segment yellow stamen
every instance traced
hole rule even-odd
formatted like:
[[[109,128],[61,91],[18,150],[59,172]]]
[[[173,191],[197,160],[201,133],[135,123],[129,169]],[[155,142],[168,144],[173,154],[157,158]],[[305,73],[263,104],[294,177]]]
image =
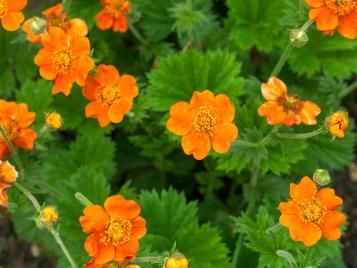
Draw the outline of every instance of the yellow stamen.
[[[193,125],[193,130],[196,132],[206,132],[213,131],[215,128],[218,122],[218,118],[216,109],[212,106],[200,106],[202,107],[198,108],[196,112],[194,113],[192,127]]]
[[[124,244],[130,240],[132,231],[132,223],[128,220],[116,220],[110,219],[110,221],[106,229],[102,234],[100,242],[106,245],[111,245],[115,247]]]
[[[69,47],[60,47],[62,48],[58,48],[54,53],[52,57],[52,63],[55,67],[57,71],[61,74],[66,74],[71,70],[73,61],[74,59],[72,49]]]
[[[325,206],[319,201],[315,199],[316,200],[309,201],[305,201],[300,204],[300,210],[299,215],[301,220],[306,223],[313,223],[317,224],[321,223],[322,220],[325,215],[327,210]]]
[[[119,101],[121,96],[121,93],[118,85],[116,84],[112,85],[106,85],[99,88],[96,92],[96,99],[101,103],[106,106],[110,106],[114,103]]]
[[[344,16],[350,14],[357,6],[357,0],[325,0],[326,5],[335,15],[340,16]]]

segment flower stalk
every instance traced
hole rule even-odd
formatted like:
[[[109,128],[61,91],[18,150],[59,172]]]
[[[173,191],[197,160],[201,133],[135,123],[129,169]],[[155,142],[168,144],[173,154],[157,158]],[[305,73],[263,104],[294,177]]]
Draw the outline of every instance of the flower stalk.
[[[281,133],[277,132],[276,135],[277,137],[287,139],[306,139],[314,137],[319,135],[323,133],[323,128],[320,128],[311,132],[305,133]]]
[[[145,46],[149,46],[149,42],[145,39],[137,29],[132,23],[129,23],[129,29],[135,38],[141,43]]]
[[[355,82],[350,85],[340,92],[339,96],[341,99],[347,96],[355,90],[357,89],[357,79]]]
[[[75,194],[75,198],[85,207],[93,205],[93,203],[86,197],[82,194],[83,193],[78,192],[76,193]]]

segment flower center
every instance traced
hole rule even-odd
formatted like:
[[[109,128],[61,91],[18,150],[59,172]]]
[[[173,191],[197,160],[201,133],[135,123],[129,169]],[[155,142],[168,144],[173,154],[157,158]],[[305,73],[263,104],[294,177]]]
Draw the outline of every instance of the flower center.
[[[114,103],[119,101],[121,96],[121,93],[118,84],[113,84],[115,85],[105,85],[99,88],[96,93],[96,99],[101,103],[106,106],[110,106]]]
[[[193,120],[193,130],[197,132],[207,132],[212,130],[216,127],[218,119],[217,118],[217,112],[215,108],[211,106],[202,106],[194,113]]]
[[[56,70],[61,74],[67,74],[71,69],[74,59],[71,47],[61,47],[63,48],[58,48],[54,53],[52,57],[52,63],[55,67]]]
[[[300,205],[300,210],[299,215],[301,220],[306,223],[310,222],[312,223],[319,224],[322,220],[325,215],[327,210],[325,206],[315,199],[316,200],[302,202]]]
[[[325,0],[326,5],[335,15],[340,16],[344,16],[349,14],[356,8],[357,4],[357,0]]]
[[[6,0],[0,0],[0,18],[2,18],[7,14],[8,10],[8,6]]]
[[[100,242],[106,245],[111,245],[115,247],[124,244],[130,240],[132,231],[132,223],[128,220],[116,220],[110,219],[110,221],[106,229],[102,234]]]
[[[107,6],[107,8],[109,11],[109,12],[113,14],[113,16],[117,17],[121,17],[130,12],[131,8],[130,2],[126,0],[118,0],[116,3],[112,4],[109,6]]]

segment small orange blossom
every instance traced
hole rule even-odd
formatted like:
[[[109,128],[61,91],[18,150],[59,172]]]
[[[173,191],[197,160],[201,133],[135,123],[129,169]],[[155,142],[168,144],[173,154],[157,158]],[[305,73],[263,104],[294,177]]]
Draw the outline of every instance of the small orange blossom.
[[[127,15],[131,10],[131,3],[127,0],[101,0],[101,4],[105,7],[97,14],[96,19],[98,23],[98,27],[102,30],[107,30],[113,28],[113,32],[126,32],[128,28],[128,20]]]
[[[348,117],[347,113],[343,112],[337,112],[328,117],[327,120],[327,125],[328,129],[333,136],[339,138],[344,138],[345,135],[344,132],[348,127]]]

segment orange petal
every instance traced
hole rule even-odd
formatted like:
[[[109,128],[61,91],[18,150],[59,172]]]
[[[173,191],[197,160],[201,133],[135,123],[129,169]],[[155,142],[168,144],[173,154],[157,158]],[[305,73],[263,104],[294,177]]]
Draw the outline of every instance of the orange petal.
[[[339,17],[339,19],[338,32],[343,36],[350,39],[355,39],[357,36],[357,8],[355,8],[355,9],[351,14],[344,16]]]
[[[321,112],[321,109],[314,103],[309,101],[305,101],[303,102],[302,103],[302,107],[299,113],[302,123],[309,125],[313,125],[317,123],[316,118]]]
[[[47,80],[53,80],[55,79],[57,75],[57,71],[51,67],[53,66],[51,65],[42,65],[39,70],[41,77]]]
[[[206,90],[202,92],[195,91],[190,101],[190,104],[194,109],[199,107],[208,105],[209,106],[214,105],[215,99],[215,98],[212,92],[208,90]]]
[[[12,186],[9,184],[0,182],[0,205],[4,207],[7,207],[8,201],[8,196],[6,190],[8,188]]]
[[[338,16],[333,14],[333,13],[328,7],[324,6],[319,8],[311,9],[309,13],[309,16],[311,20],[315,20],[317,25],[317,29],[321,31],[328,31],[332,30],[336,28],[338,24]]]
[[[136,85],[136,78],[130,75],[124,75],[120,77],[119,82],[119,88],[122,96],[126,98],[133,98],[137,96],[138,94],[138,88]]]
[[[211,146],[210,140],[208,134],[200,134],[190,133],[188,134],[183,136],[182,139],[181,144],[185,154],[189,155],[193,155],[193,157],[197,160],[201,160],[206,157],[209,153]]]
[[[79,220],[83,230],[86,233],[99,232],[103,231],[106,227],[108,223],[109,217],[108,219],[108,215],[101,206],[97,205],[92,205],[84,208],[83,212],[84,216],[81,216]]]
[[[280,210],[282,214],[279,219],[280,223],[283,225],[288,227],[293,224],[296,219],[296,217],[299,213],[299,209],[298,205],[294,202],[292,201],[288,201],[290,202],[281,202],[279,205],[279,210]]]
[[[333,210],[337,208],[343,204],[343,200],[339,197],[335,195],[335,193],[334,189],[330,188],[321,188],[317,194],[317,199],[320,200],[321,203],[325,205],[328,210]]]
[[[118,18],[115,18],[114,20],[113,27],[113,31],[116,32],[126,32],[128,28],[128,21],[127,17],[122,17]]]
[[[129,112],[133,105],[133,102],[129,99],[124,99],[124,98],[120,100],[120,102],[115,103],[110,107],[108,112],[108,116],[111,122],[116,123],[120,123],[123,119],[125,114]]]
[[[107,13],[105,9],[104,9],[98,13],[96,17],[96,19],[98,23],[98,28],[102,30],[106,30],[111,28],[114,22],[114,21],[113,17],[109,14]]]
[[[0,180],[6,183],[10,183],[15,182],[18,176],[18,172],[16,170],[14,166],[13,166],[7,161],[2,162],[0,159]]]
[[[18,0],[14,1],[10,0],[11,1],[7,1],[8,9],[14,11],[20,11],[25,8],[27,4],[27,0]]]
[[[324,0],[305,0],[306,3],[312,7],[316,8],[320,7],[324,5]]]
[[[290,186],[290,195],[293,200],[293,201],[308,200],[314,199],[317,193],[317,188],[316,184],[308,177],[307,176],[303,177],[299,184],[291,183]]]
[[[44,34],[42,37],[42,43],[44,47],[47,47],[53,49],[60,46],[68,46],[69,39],[69,35],[66,34],[61,28],[57,27],[50,27],[47,34]]]
[[[105,209],[111,217],[116,218],[127,220],[132,220],[136,218],[140,215],[141,209],[140,207],[135,201],[131,200],[127,200],[123,197],[119,195],[113,195],[115,196],[108,197],[105,202],[104,205]]]
[[[88,38],[83,36],[84,37],[79,37],[79,39],[76,35],[76,37],[72,39],[72,48],[75,53],[82,54],[87,54],[89,53],[91,48],[89,39]]]
[[[291,238],[295,241],[299,241],[303,242],[305,246],[310,247],[315,244],[320,240],[322,236],[322,232],[320,228],[316,224],[310,223],[304,223],[299,220],[298,216],[296,216],[293,224],[289,225],[289,233]]]
[[[299,125],[301,122],[301,117],[297,114],[291,110],[288,110],[287,114],[286,112],[286,117],[283,123],[287,126],[291,126],[295,124]]]
[[[339,229],[340,226],[344,223],[345,223],[346,219],[345,215],[337,211],[327,211],[327,212],[320,226],[322,230],[322,235],[325,239],[332,240],[336,240],[340,238],[341,237],[341,233]]]
[[[17,137],[13,140],[13,142],[15,145],[28,150],[32,150],[34,145],[34,142],[37,137],[37,134],[33,129],[27,128],[23,129],[21,129],[18,133]]]
[[[268,83],[262,83],[261,88],[262,95],[263,95],[266,100],[276,100],[280,97],[286,95],[288,90],[286,84],[281,80],[276,77],[270,77],[268,81]]]
[[[57,75],[56,79],[55,80],[55,84],[52,90],[52,93],[55,95],[59,93],[63,93],[66,96],[70,95],[73,84],[73,80],[71,79],[69,75]]]
[[[238,128],[232,123],[226,123],[224,124],[220,124],[216,127],[218,128],[213,134],[211,138],[212,145],[214,150],[218,153],[222,153],[220,154],[226,153],[229,149],[231,144],[238,136]]]
[[[20,12],[12,11],[8,11],[8,12],[1,20],[2,25],[5,30],[10,31],[15,31],[20,28],[21,23],[24,21],[24,15]]]
[[[139,244],[137,239],[132,239],[127,242],[127,243],[120,246],[116,248],[116,252],[114,260],[117,261],[123,261],[129,259],[131,259],[135,257],[137,252],[139,248]]]
[[[233,121],[235,116],[235,109],[227,95],[221,94],[220,94],[215,97],[215,106],[217,110],[219,119],[220,121],[225,123],[229,123]]]
[[[95,100],[96,98],[96,89],[101,85],[92,77],[87,77],[86,82],[85,80],[85,85],[83,88],[82,93],[86,99],[87,98],[89,100]]]
[[[35,64],[38,66],[47,65],[51,64],[52,53],[47,49],[43,48],[42,48],[35,57],[34,60]]]
[[[100,236],[100,234],[99,233],[95,233],[89,236],[88,236],[84,244],[84,247],[89,256],[93,257],[97,255],[99,250]]]
[[[119,73],[115,66],[111,65],[99,65],[97,68],[97,73],[95,77],[96,81],[103,84],[116,84],[119,80]]]
[[[86,36],[88,33],[88,29],[87,25],[85,21],[81,19],[75,18],[76,19],[71,19],[69,22],[69,26],[70,26],[69,31],[72,35],[73,34],[80,36]]]
[[[267,117],[267,122],[272,125],[281,124],[286,120],[287,114],[284,110],[284,107],[278,104],[277,102],[273,101],[267,101],[267,102],[261,105],[258,109],[258,115]]]
[[[146,221],[145,219],[141,217],[138,217],[132,221],[132,232],[133,236],[134,236],[138,239],[142,238],[146,233],[147,232],[146,225]]]
[[[55,15],[59,16],[62,12],[63,11],[63,7],[61,3],[60,3],[56,4],[56,5],[49,8],[43,11],[42,10],[42,14],[46,16],[47,17],[52,16],[50,15]]]
[[[114,260],[115,254],[115,250],[113,246],[109,245],[99,244],[99,250],[96,256],[95,257],[95,262],[98,264],[105,264],[113,260]]]
[[[166,125],[167,129],[177,135],[186,135],[189,131],[191,127],[192,121],[192,112],[190,106],[187,102],[179,102],[175,104],[170,108],[170,117]]]
[[[75,79],[78,85],[83,86],[90,70],[95,66],[94,62],[89,56],[85,55],[83,55],[78,61],[74,62],[74,67],[73,65],[75,75]]]

